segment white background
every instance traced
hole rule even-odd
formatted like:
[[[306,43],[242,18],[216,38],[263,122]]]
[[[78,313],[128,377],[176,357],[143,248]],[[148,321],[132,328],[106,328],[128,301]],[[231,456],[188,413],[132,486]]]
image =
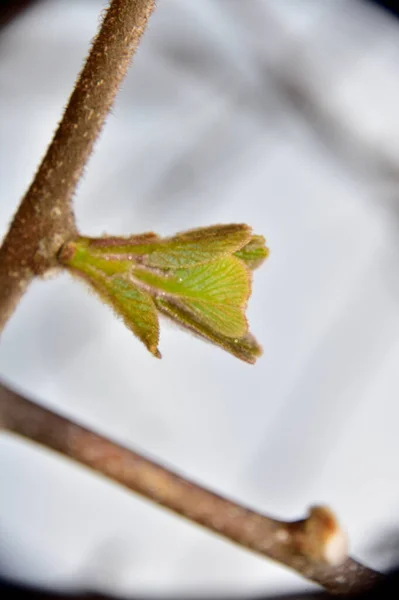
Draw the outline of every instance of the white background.
[[[162,361],[156,361],[96,297],[67,276],[33,284],[4,332],[0,348],[0,377],[37,401],[176,468],[197,481],[259,510],[284,518],[301,518],[309,505],[322,502],[334,507],[350,536],[352,554],[376,568],[386,568],[397,561],[399,516],[398,439],[399,339],[399,195],[397,190],[399,159],[399,26],[385,14],[353,0],[161,0],[74,201],[79,225],[86,234],[124,234],[153,230],[164,236],[186,228],[222,222],[247,222],[268,239],[271,257],[257,274],[249,310],[251,328],[264,346],[264,355],[253,368],[163,322],[161,337]],[[238,548],[167,513],[59,457],[4,434],[0,439],[0,561],[3,572],[38,584],[84,586],[121,594],[146,592],[252,594],[312,588],[293,573]],[[95,0],[41,0],[0,34],[0,233],[4,233],[16,206],[46,148],[99,21],[104,2]]]

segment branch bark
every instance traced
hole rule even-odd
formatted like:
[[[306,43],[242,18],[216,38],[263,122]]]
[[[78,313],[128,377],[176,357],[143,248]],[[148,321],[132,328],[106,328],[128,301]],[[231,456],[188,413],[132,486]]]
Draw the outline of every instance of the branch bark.
[[[37,405],[0,385],[0,427],[34,441],[82,464],[156,503],[248,549],[283,564],[335,594],[357,594],[370,588],[380,581],[382,575],[347,557],[342,533],[331,511],[323,507],[312,508],[308,518],[293,522],[285,522],[259,514],[193,483],[162,466],[87,429]]]
[[[72,206],[73,194],[122,81],[154,7],[155,0],[112,0],[84,67],[77,81],[62,119],[30,187],[22,200],[0,249],[0,333],[34,276],[43,274],[57,265],[56,257],[58,250],[65,241],[76,235],[76,226]]]

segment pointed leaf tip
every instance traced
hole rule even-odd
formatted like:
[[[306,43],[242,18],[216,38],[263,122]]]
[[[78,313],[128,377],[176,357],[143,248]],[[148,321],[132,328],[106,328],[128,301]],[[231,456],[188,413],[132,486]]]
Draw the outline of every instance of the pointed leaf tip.
[[[187,311],[196,316],[196,319],[223,335],[234,337],[242,337],[247,331],[247,321],[245,315],[245,311],[251,287],[250,273],[242,261],[233,256],[227,256],[216,261],[183,269],[178,269],[165,275],[151,272],[143,268],[136,269],[133,273],[135,280],[151,287],[154,291],[156,296],[161,292],[163,296],[178,301],[180,305],[184,305]]]
[[[159,327],[158,318],[153,300],[149,294],[141,289],[127,277],[117,275],[107,279],[105,285],[109,299],[117,313],[121,315],[125,323],[131,330],[145,345],[150,352],[157,358],[162,358],[158,349],[159,333]]]
[[[234,255],[244,262],[252,270],[254,270],[261,266],[270,253],[269,249],[266,245],[266,241],[264,237],[260,235],[253,235],[248,243],[239,250],[234,253]]]
[[[174,299],[172,300],[161,297],[155,299],[158,310],[179,325],[208,341],[220,347],[241,360],[250,364],[255,364],[257,359],[262,355],[262,348],[252,334],[248,332],[243,337],[229,337],[217,331],[190,309],[190,307]]]

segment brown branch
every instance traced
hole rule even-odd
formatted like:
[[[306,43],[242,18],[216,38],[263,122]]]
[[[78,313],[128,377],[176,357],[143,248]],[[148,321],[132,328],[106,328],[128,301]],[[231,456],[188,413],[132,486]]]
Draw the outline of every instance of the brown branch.
[[[0,426],[9,431],[23,436],[67,456],[164,507],[242,546],[285,565],[336,594],[355,594],[370,588],[380,580],[380,574],[347,557],[345,538],[330,510],[319,506],[312,509],[308,518],[294,522],[284,522],[259,514],[211,492],[126,448],[119,446],[111,441],[41,407],[0,385]]]
[[[62,119],[30,187],[20,205],[0,250],[0,332],[4,326],[34,276],[42,274],[56,265],[56,254],[61,245],[77,233],[71,200],[78,182],[138,44],[154,6],[155,0],[112,0],[84,67],[78,79]]]

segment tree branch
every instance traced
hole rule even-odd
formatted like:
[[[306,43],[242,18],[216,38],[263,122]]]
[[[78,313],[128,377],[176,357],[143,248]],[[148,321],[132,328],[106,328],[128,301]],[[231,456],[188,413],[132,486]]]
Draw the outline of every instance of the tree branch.
[[[30,187],[22,200],[0,249],[0,332],[35,275],[41,275],[57,265],[56,259],[57,251],[64,242],[76,235],[76,227],[72,207],[72,196],[121,83],[155,4],[155,0],[112,0],[84,67],[78,79],[62,119]]]
[[[316,507],[311,510],[308,518],[294,522],[285,522],[259,514],[211,492],[126,448],[119,445],[39,406],[0,385],[0,427],[30,439],[67,456],[160,505],[242,546],[285,565],[336,594],[354,594],[367,590],[379,581],[382,576],[346,556],[345,538],[330,510],[323,507]]]

